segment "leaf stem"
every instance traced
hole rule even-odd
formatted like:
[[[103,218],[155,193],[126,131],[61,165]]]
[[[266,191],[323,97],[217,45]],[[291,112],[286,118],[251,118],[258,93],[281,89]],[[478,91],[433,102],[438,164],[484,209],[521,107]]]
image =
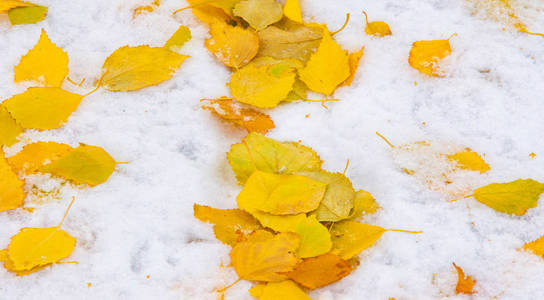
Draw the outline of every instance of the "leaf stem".
[[[63,223],[69,211],[75,200],[75,196],[73,196],[71,201],[62,218],[58,226],[56,227],[61,227],[61,226]]]
[[[386,231],[401,232],[405,233],[418,234],[423,233],[423,231],[412,231],[408,230],[392,229],[386,229]]]
[[[241,281],[241,278],[238,278],[236,281],[231,284],[227,286],[217,290],[218,293],[222,293],[226,291],[228,289],[236,284]]]
[[[342,31],[347,25],[349,21],[350,17],[350,13],[347,13],[346,15],[346,19],[344,24],[343,24],[341,28],[331,33],[331,36],[333,36],[338,33]]]
[[[384,140],[390,147],[395,148],[395,147],[391,142],[378,132],[375,133]]]

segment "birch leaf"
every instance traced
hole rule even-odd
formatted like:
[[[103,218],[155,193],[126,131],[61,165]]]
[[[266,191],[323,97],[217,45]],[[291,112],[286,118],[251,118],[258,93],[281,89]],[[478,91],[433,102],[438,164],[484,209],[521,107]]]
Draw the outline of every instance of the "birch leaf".
[[[0,212],[2,211],[14,209],[22,206],[25,197],[24,186],[24,182],[18,178],[16,174],[6,160],[3,152],[0,147]]]
[[[302,173],[300,173],[308,177],[321,182],[327,185],[326,191],[322,201],[317,209],[314,213],[319,221],[332,221],[334,222],[349,218],[353,208],[353,201],[355,197],[355,191],[350,180],[341,173],[331,173],[325,171]]]
[[[340,257],[347,260],[373,245],[382,235],[386,230],[383,228],[378,226],[370,225],[352,221],[342,221],[333,225],[331,232],[331,236],[334,248]]]
[[[187,42],[191,39],[191,32],[189,28],[187,26],[181,25],[176,31],[167,41],[163,47],[169,50],[173,51],[177,51]]]
[[[302,258],[313,257],[324,254],[330,251],[332,246],[331,236],[327,228],[318,221],[316,220],[315,216],[311,216],[300,222],[293,231],[301,237],[300,246],[297,252],[297,255]]]
[[[51,173],[52,175],[61,177],[79,184],[86,184],[93,186],[103,183],[109,178],[115,169],[116,163],[114,159],[103,149],[99,147],[80,144],[80,146],[69,152],[51,163],[40,168],[38,172],[47,173]]]
[[[298,172],[313,171],[320,170],[322,162],[318,155],[310,148],[297,143],[289,142],[280,142],[257,133],[252,132],[247,135],[241,143],[232,145],[230,150],[227,154],[228,161],[237,177],[239,184],[244,184],[254,170],[259,170],[265,172],[283,174],[290,174]]]
[[[222,119],[228,121],[244,128],[249,132],[254,131],[264,134],[275,127],[274,123],[269,116],[254,109],[242,107],[232,99],[224,98],[217,99],[209,99],[208,103],[202,106],[203,109],[206,109],[211,111]]]
[[[247,241],[238,243],[232,250],[230,254],[232,265],[241,279],[260,281],[281,281],[286,279],[286,276],[279,273],[290,272],[298,261],[294,253],[299,246],[300,238],[295,233],[282,233],[275,235],[266,231],[260,230],[248,237]]]
[[[293,271],[287,273],[287,276],[292,280],[306,288],[312,290],[331,284],[340,280],[351,273],[352,268],[349,262],[334,254],[328,253],[323,255],[305,259],[296,265]]]
[[[536,255],[541,256],[544,258],[544,235],[536,240],[525,244],[522,249],[529,250]]]
[[[544,184],[530,179],[519,179],[508,183],[493,183],[479,188],[474,191],[472,196],[478,201],[492,208],[497,211],[504,213],[516,215],[524,215],[528,209],[536,207],[541,193],[544,192]]]
[[[292,175],[268,173],[256,170],[248,179],[244,187],[237,198],[238,206],[242,208],[247,207],[277,215],[289,215],[307,212],[311,211],[317,208],[322,199],[326,189],[326,184],[301,175]]]
[[[456,294],[474,294],[474,288],[475,282],[472,278],[471,276],[466,276],[462,268],[461,268],[454,263],[453,264],[458,274],[458,281],[456,287]]]
[[[245,29],[240,26],[233,26],[224,22],[215,22],[210,25],[210,33],[211,37],[205,41],[206,48],[220,61],[227,66],[235,68],[240,68],[249,63],[257,54],[259,47],[259,40],[257,34],[251,29]]]
[[[320,44],[323,36],[323,28],[312,24],[299,24],[295,22],[286,22],[287,26],[280,26],[272,25],[258,32],[260,47],[258,56],[272,57],[278,59],[285,59],[290,58],[297,59],[303,62],[307,61]]]
[[[364,47],[362,47],[359,51],[351,53],[348,56],[348,61],[350,70],[350,74],[348,78],[345,80],[344,84],[350,86],[352,83],[359,65],[360,59],[361,59],[363,55]]]
[[[217,239],[226,244],[233,246],[237,243],[245,239],[245,237],[253,232],[262,228],[259,224],[256,219],[246,212],[239,209],[218,209],[200,205],[194,204],[193,208],[195,217],[201,221],[214,224],[214,232]]]
[[[29,81],[33,81],[38,82],[46,86],[56,87],[60,87],[68,73],[68,57],[67,53],[50,41],[44,29],[42,29],[39,40],[35,46],[22,57],[18,65],[14,67],[14,82]]]
[[[490,166],[486,163],[478,153],[474,152],[467,148],[466,150],[448,156],[448,158],[456,163],[458,167],[462,169],[476,171],[483,173],[490,170]]]
[[[102,84],[107,90],[114,91],[134,91],[149,86],[156,85],[171,78],[180,65],[188,56],[179,54],[161,47],[150,47],[145,45],[133,47],[125,46],[114,51],[105,61],[103,67]]]
[[[271,108],[276,106],[283,100],[284,100],[292,89],[296,75],[293,68],[287,67],[283,65],[276,65],[270,66],[266,65],[258,66],[250,64],[234,73],[231,78],[230,85],[231,94],[237,101],[263,108]]]
[[[452,51],[448,38],[443,40],[426,40],[414,42],[410,51],[409,58],[409,63],[412,67],[425,74],[438,77],[442,76],[439,63],[444,58],[450,55]]]
[[[12,237],[10,243],[7,248],[9,263],[4,264],[10,271],[17,272],[28,270],[51,264],[69,256],[75,248],[76,239],[67,233],[58,226],[45,228],[22,228],[19,233]]]
[[[0,105],[0,146],[4,145],[9,147],[17,142],[17,137],[24,131],[21,127],[11,115],[4,107],[3,105]]]
[[[78,107],[84,96],[66,91],[57,87],[31,87],[24,92],[4,101],[3,105],[22,128],[46,130],[59,128],[66,122],[70,116]]]
[[[15,155],[8,158],[8,162],[17,173],[32,174],[36,173],[44,166],[58,159],[74,149],[70,145],[53,142],[37,142],[31,144],[25,145],[22,150]]]
[[[34,5],[34,4],[27,2],[16,0],[3,0],[1,1],[0,2],[0,13],[5,13],[14,8],[19,7],[25,7]]]
[[[312,55],[305,68],[299,71],[300,79],[307,85],[310,90],[328,95],[331,95],[339,84],[345,81],[350,75],[350,68],[347,54],[333,39],[328,31],[324,28],[323,33],[323,38],[319,47],[316,52]]]
[[[286,0],[283,8],[283,12],[284,16],[295,22],[302,23],[302,15],[299,0]]]
[[[283,15],[282,5],[274,0],[243,0],[236,4],[233,10],[233,14],[242,18],[253,28],[257,30],[261,30],[276,22],[280,21]]]
[[[42,21],[45,17],[48,11],[48,7],[37,5],[30,5],[32,6],[19,7],[8,10],[8,17],[11,25],[32,24]]]
[[[355,219],[367,214],[372,214],[376,212],[380,207],[374,198],[370,193],[363,190],[360,190],[356,192],[353,202],[353,209],[350,215],[350,219]]]
[[[366,34],[375,36],[379,37],[383,37],[389,35],[393,34],[392,33],[389,26],[386,22],[382,21],[378,21],[368,22],[368,17],[365,11],[362,12],[365,16],[366,23],[365,32]]]
[[[286,280],[279,282],[270,282],[266,284],[259,284],[255,286],[250,289],[250,295],[260,300],[276,300],[280,299],[287,300],[312,300],[309,296],[294,283],[290,280]]]

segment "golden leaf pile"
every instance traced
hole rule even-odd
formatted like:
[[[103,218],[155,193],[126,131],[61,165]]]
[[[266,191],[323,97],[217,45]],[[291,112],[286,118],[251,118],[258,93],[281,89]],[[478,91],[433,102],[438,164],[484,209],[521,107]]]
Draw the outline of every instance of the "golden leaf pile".
[[[368,192],[354,189],[350,180],[343,173],[331,173],[321,169],[322,161],[312,149],[297,143],[277,141],[251,131],[242,142],[233,145],[226,156],[239,182],[244,187],[236,198],[238,209],[217,209],[194,204],[194,216],[200,220],[214,224],[214,232],[218,240],[232,247],[231,264],[241,279],[262,282],[251,289],[250,294],[260,299],[275,299],[278,295],[296,299],[309,299],[300,287],[310,290],[331,284],[350,274],[356,265],[357,255],[374,244],[384,232],[401,230],[390,230],[377,226],[360,223],[354,220],[377,211],[379,206]]]

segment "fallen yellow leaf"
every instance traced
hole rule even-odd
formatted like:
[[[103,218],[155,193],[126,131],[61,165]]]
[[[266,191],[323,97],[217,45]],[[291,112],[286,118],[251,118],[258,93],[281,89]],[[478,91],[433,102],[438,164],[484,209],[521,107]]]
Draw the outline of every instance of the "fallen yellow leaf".
[[[442,59],[450,55],[452,51],[448,38],[443,40],[426,40],[414,42],[410,51],[409,58],[409,64],[414,68],[427,75],[440,77],[442,74],[439,63]]]
[[[0,211],[10,210],[22,206],[25,197],[24,186],[24,182],[19,179],[11,167],[6,160],[0,146]]]
[[[278,282],[270,282],[266,284],[259,284],[253,287],[249,291],[250,295],[260,300],[276,300],[280,299],[285,300],[311,300],[311,298],[293,282],[289,280]]]
[[[287,273],[287,276],[294,281],[304,287],[312,290],[331,284],[340,280],[351,273],[352,268],[349,262],[334,254],[328,253],[323,255],[305,259],[296,265],[293,271]]]
[[[64,124],[79,105],[84,96],[66,91],[57,87],[32,87],[20,94],[13,96],[9,99],[5,100],[2,104],[22,128],[46,130],[58,128]]]
[[[323,197],[327,185],[305,176],[269,173],[256,170],[248,179],[244,187],[237,198],[238,206],[243,209],[250,211],[257,210],[277,215],[289,215],[307,212],[311,211],[317,208]]]
[[[257,30],[261,30],[276,22],[280,21],[283,15],[282,5],[274,0],[243,0],[234,5],[233,14],[244,19],[253,28]]]
[[[299,245],[300,239],[296,233],[282,233],[275,235],[267,231],[259,230],[248,237],[247,241],[241,242],[234,246],[230,254],[232,265],[241,279],[261,281],[281,281],[287,279],[282,273],[291,271],[298,261],[294,253]]]
[[[473,280],[471,276],[465,276],[464,271],[458,266],[454,263],[453,264],[458,274],[458,281],[456,287],[456,294],[474,294],[474,286],[476,282],[476,281]]]
[[[47,86],[56,87],[60,87],[68,73],[68,57],[67,53],[50,41],[44,29],[42,29],[39,40],[35,46],[22,57],[18,65],[14,67],[14,82],[27,81],[35,81]]]
[[[365,16],[366,23],[365,32],[366,34],[375,36],[382,37],[389,35],[393,34],[392,33],[389,26],[386,22],[382,21],[378,21],[368,22],[368,18],[367,14],[364,10],[363,13]]]
[[[302,15],[299,0],[286,0],[283,8],[283,12],[284,16],[295,22],[302,23]]]
[[[67,153],[49,164],[39,168],[38,172],[47,173],[64,178],[78,184],[86,184],[93,186],[103,183],[109,178],[115,169],[116,163],[114,159],[103,149],[99,147],[80,144],[80,146]]]
[[[530,179],[519,179],[508,183],[493,183],[479,188],[474,191],[472,195],[476,200],[492,208],[497,211],[508,214],[521,215],[525,214],[528,209],[536,207],[540,194],[544,192],[544,184]]]
[[[465,151],[459,152],[448,156],[449,159],[456,162],[458,166],[462,169],[476,171],[483,173],[490,170],[490,166],[486,163],[478,153],[474,152],[467,148]]]
[[[17,137],[24,131],[21,127],[11,115],[4,107],[4,106],[0,104],[0,146],[5,145],[9,147],[17,142]]]
[[[257,133],[253,132],[247,135],[240,143],[232,145],[230,150],[227,154],[228,160],[240,184],[244,184],[249,177],[256,169],[264,172],[284,174],[290,174],[298,172],[312,171],[316,171],[320,170],[322,162],[318,155],[310,148],[294,142],[280,142]]]
[[[347,53],[335,42],[326,28],[323,28],[323,37],[317,51],[312,55],[305,68],[299,71],[300,79],[307,85],[310,90],[328,95],[332,94],[338,85],[345,81],[350,75],[350,67]]]
[[[210,33],[211,37],[205,41],[206,48],[220,61],[227,66],[235,68],[240,68],[249,63],[254,58],[258,51],[259,47],[259,39],[256,33],[251,29],[245,29],[240,26],[233,26],[224,22],[213,22],[210,26]]]
[[[32,174],[37,173],[40,168],[56,160],[74,149],[70,145],[53,142],[37,142],[31,144],[25,145],[22,150],[15,155],[8,158],[8,162],[17,173]]]
[[[209,101],[209,103],[202,106],[202,108],[212,111],[216,115],[225,120],[233,123],[244,128],[249,132],[254,131],[264,134],[275,127],[274,123],[269,116],[254,109],[242,107],[232,99],[226,98],[221,98],[217,99],[205,99]]]
[[[111,91],[131,91],[158,84],[171,78],[181,64],[188,56],[179,54],[161,47],[150,47],[145,45],[133,47],[125,46],[118,49],[111,54],[105,61],[103,67],[104,72],[102,76],[101,84],[107,89]]]

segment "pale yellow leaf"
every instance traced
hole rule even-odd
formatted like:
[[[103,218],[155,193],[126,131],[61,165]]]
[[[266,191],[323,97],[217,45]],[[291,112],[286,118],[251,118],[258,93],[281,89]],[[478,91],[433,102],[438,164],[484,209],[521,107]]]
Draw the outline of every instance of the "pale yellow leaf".
[[[47,86],[60,87],[64,79],[68,73],[68,57],[67,53],[50,41],[50,40],[43,28],[41,34],[38,43],[22,57],[18,65],[14,67],[15,82],[26,81],[35,81]]]
[[[46,130],[58,128],[66,123],[71,114],[77,109],[84,96],[66,91],[57,87],[31,87],[24,92],[8,99],[2,103],[16,121],[24,128]]]
[[[106,59],[102,68],[104,72],[101,83],[107,89],[111,91],[131,91],[158,84],[171,78],[181,64],[188,56],[179,54],[161,47],[150,47],[146,45],[133,47],[125,46],[120,48],[115,51]]]

